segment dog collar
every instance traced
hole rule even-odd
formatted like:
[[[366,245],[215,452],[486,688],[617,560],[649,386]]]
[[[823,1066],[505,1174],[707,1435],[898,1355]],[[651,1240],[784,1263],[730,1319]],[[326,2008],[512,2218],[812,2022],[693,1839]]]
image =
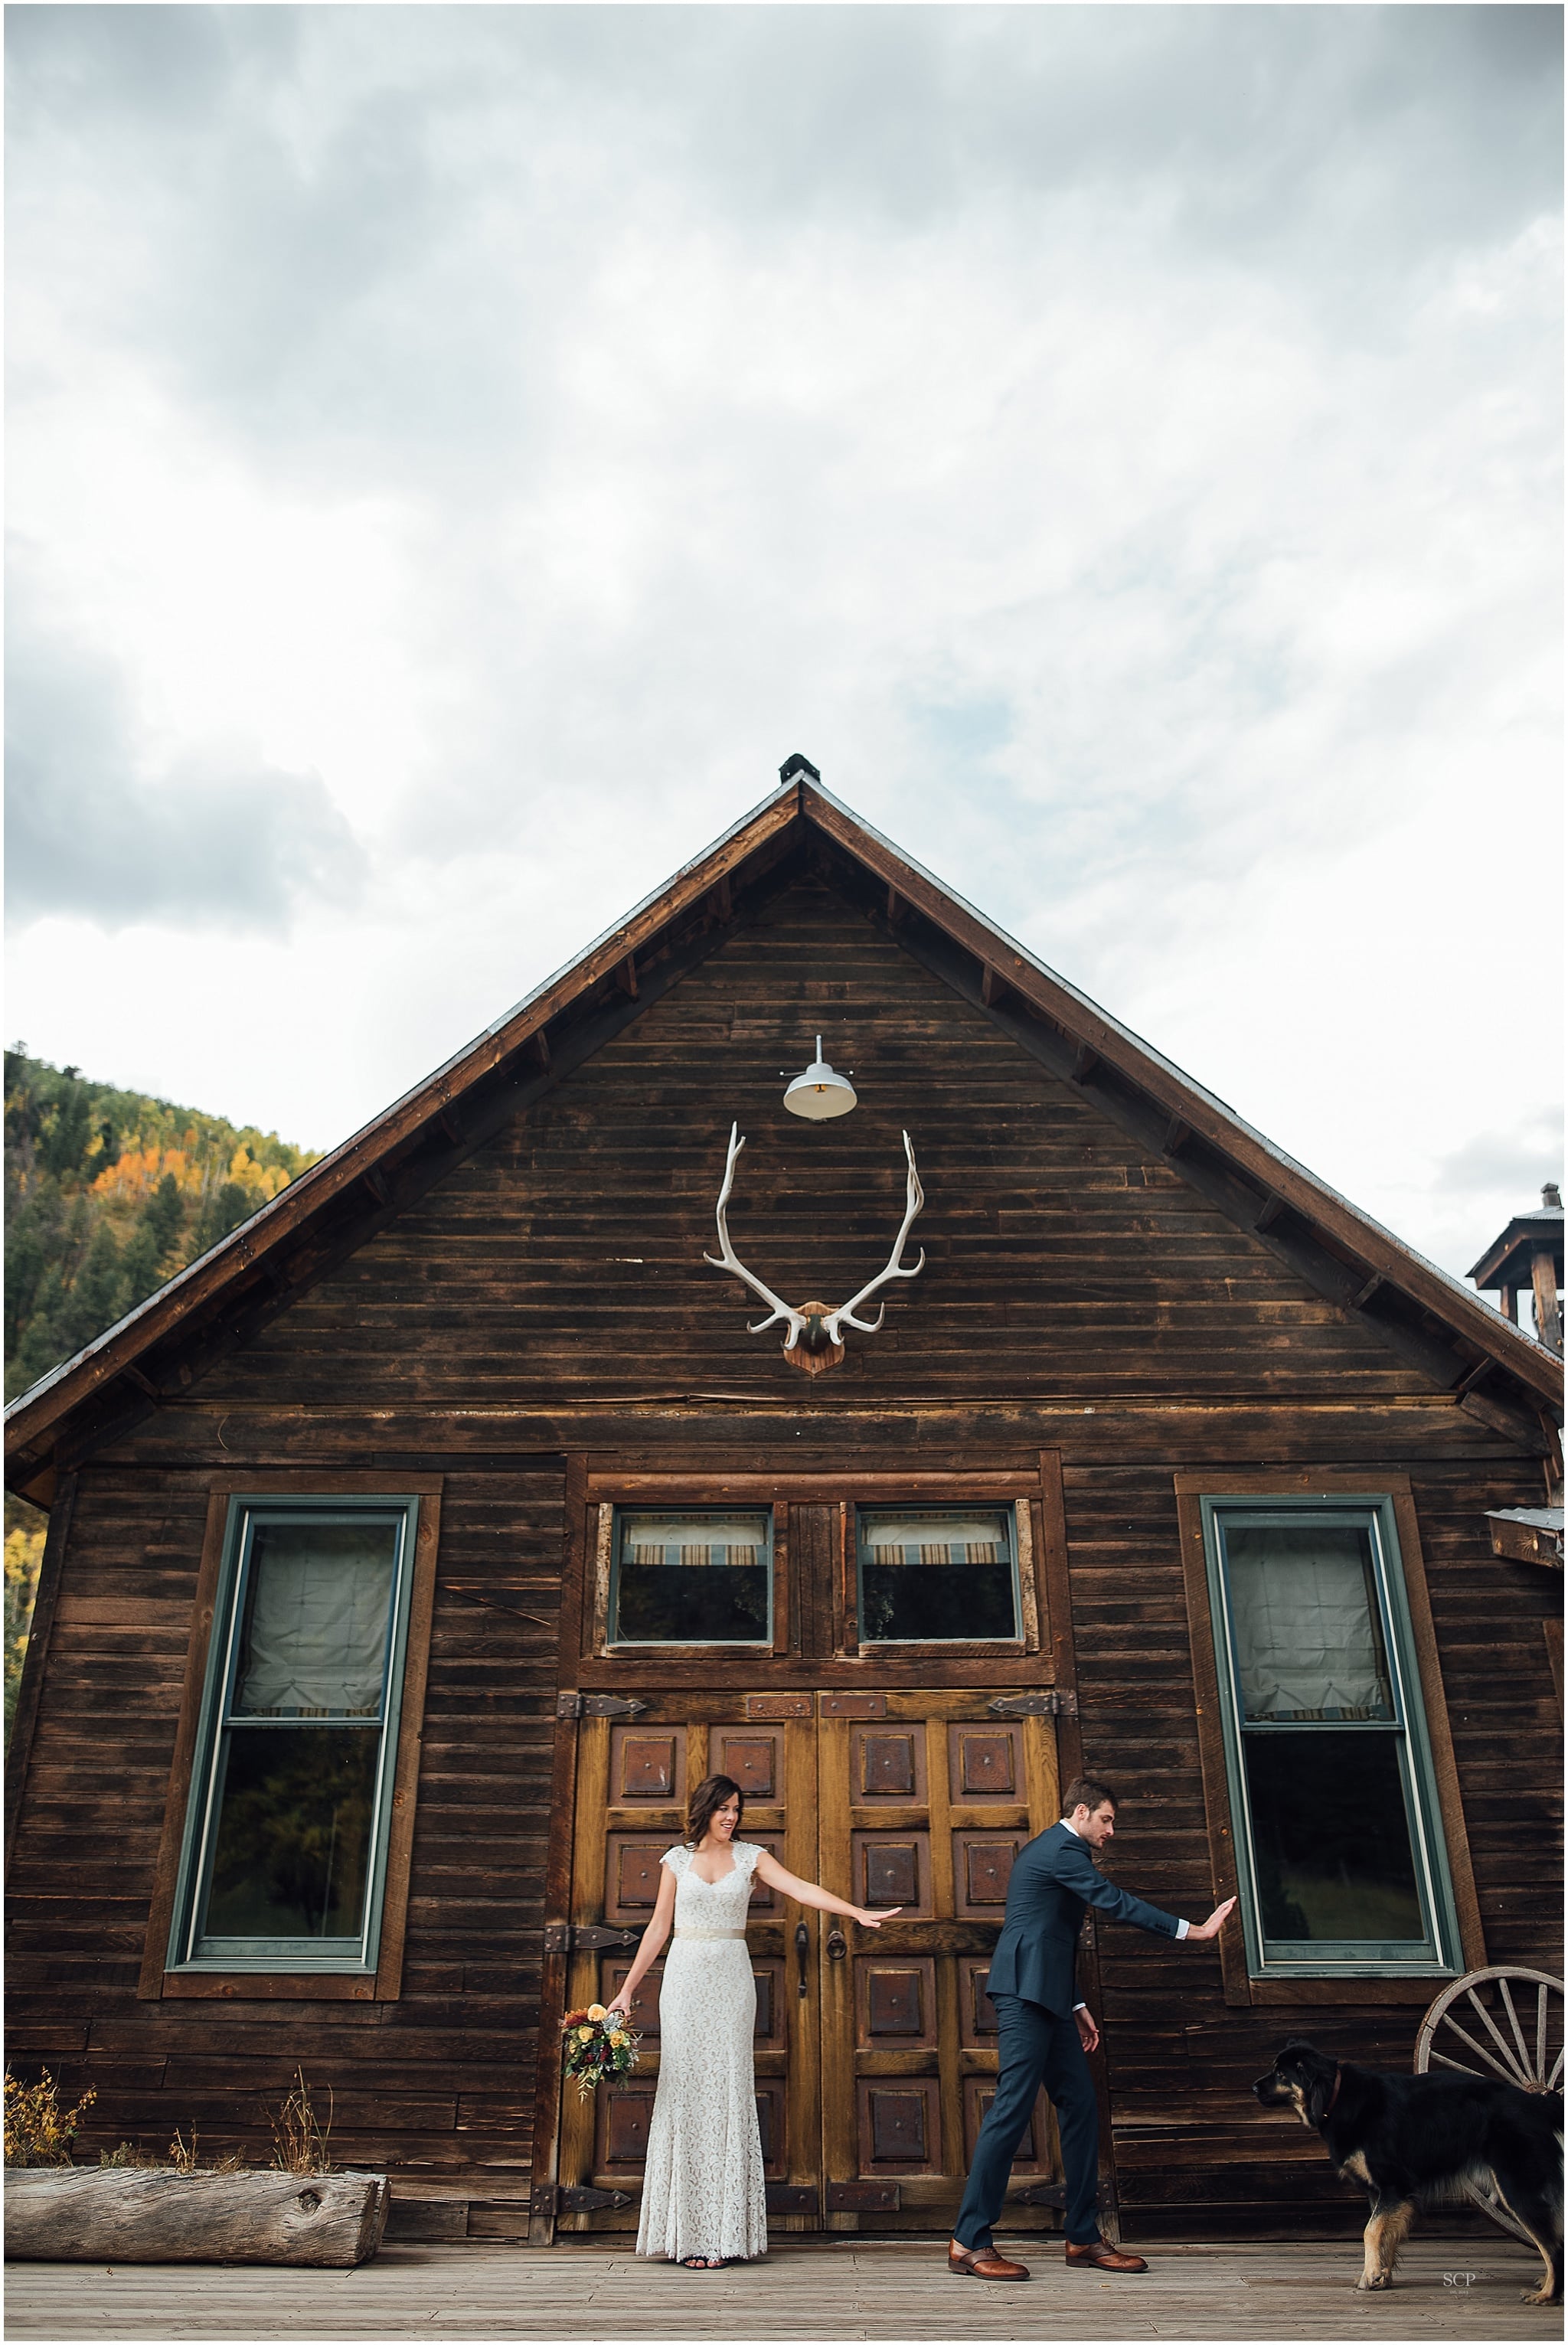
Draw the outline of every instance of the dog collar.
[[[1336,2069],[1333,2088],[1324,2111],[1324,2120],[1331,2113],[1339,2096],[1342,2076],[1342,2072],[1339,2064],[1336,2064]]]

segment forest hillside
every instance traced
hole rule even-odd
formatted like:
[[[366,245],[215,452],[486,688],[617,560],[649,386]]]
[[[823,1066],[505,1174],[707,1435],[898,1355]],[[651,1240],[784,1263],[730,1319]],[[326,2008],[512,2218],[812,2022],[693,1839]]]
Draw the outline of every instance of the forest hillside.
[[[5,1051],[4,1173],[5,1211],[5,1387],[7,1403],[95,1337],[279,1193],[320,1156],[255,1128],[83,1076],[76,1066],[56,1067],[17,1046]],[[42,1550],[44,1519],[31,1507],[7,1499],[5,1548],[5,1714],[9,1728]]]

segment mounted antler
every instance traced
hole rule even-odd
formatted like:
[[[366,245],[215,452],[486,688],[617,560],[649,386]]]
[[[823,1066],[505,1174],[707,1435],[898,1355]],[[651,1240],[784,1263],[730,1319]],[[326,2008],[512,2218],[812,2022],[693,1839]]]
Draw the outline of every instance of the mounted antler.
[[[738,1132],[738,1124],[732,1123],[725,1175],[716,1207],[716,1224],[722,1254],[718,1259],[704,1254],[703,1259],[713,1266],[728,1269],[754,1292],[759,1299],[771,1306],[767,1318],[748,1326],[748,1333],[760,1333],[782,1317],[788,1324],[785,1350],[794,1349],[808,1327],[806,1316],[791,1308],[745,1267],[734,1252],[727,1228],[726,1209],[732,1188],[737,1159],[746,1142]]]
[[[923,1206],[923,1193],[907,1131],[902,1135],[908,1167],[905,1213],[886,1267],[823,1323],[830,1342],[841,1341],[841,1329],[848,1325],[866,1334],[879,1332],[885,1314],[885,1303],[880,1307],[877,1321],[867,1324],[854,1316],[855,1308],[894,1278],[913,1278],[924,1265],[923,1247],[913,1266],[901,1266],[900,1259],[913,1220]]]
[[[748,1333],[761,1333],[781,1318],[786,1324],[785,1357],[814,1373],[837,1364],[843,1355],[843,1329],[850,1327],[870,1335],[879,1331],[885,1313],[885,1302],[873,1322],[855,1317],[856,1308],[894,1278],[913,1278],[924,1265],[923,1248],[915,1264],[904,1266],[900,1260],[912,1222],[923,1205],[923,1193],[908,1133],[902,1134],[908,1169],[905,1213],[885,1268],[835,1311],[810,1301],[798,1310],[788,1304],[740,1263],[728,1236],[726,1217],[738,1153],[747,1142],[732,1123],[725,1175],[716,1206],[716,1222],[721,1256],[704,1255],[705,1262],[736,1274],[769,1309],[768,1316],[748,1327]]]

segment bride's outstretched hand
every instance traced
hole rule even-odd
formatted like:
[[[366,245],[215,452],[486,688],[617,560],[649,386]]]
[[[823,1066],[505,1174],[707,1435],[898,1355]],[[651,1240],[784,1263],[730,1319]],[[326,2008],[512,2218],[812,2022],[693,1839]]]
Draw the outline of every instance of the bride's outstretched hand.
[[[866,1927],[879,1928],[884,1921],[891,1918],[902,1909],[901,1908],[882,1909],[875,1913],[860,1909],[854,1909],[854,1919]]]
[[[629,2017],[630,2012],[629,1998],[623,1993],[613,1999],[606,2008],[606,2018],[617,2014],[624,2018]]]

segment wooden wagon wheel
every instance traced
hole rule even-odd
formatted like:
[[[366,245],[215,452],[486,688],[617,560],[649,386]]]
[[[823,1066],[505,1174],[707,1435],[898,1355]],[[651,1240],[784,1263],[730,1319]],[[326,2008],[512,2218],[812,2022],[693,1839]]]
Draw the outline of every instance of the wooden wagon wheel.
[[[1563,2068],[1563,1981],[1543,1973],[1509,1966],[1494,1966],[1471,1972],[1445,1988],[1428,2008],[1419,2029],[1414,2063],[1417,2074],[1439,2067],[1480,2076],[1495,2076],[1530,2093],[1560,2092]],[[1529,2237],[1489,2185],[1465,2185],[1466,2197],[1503,2228],[1527,2242]]]

